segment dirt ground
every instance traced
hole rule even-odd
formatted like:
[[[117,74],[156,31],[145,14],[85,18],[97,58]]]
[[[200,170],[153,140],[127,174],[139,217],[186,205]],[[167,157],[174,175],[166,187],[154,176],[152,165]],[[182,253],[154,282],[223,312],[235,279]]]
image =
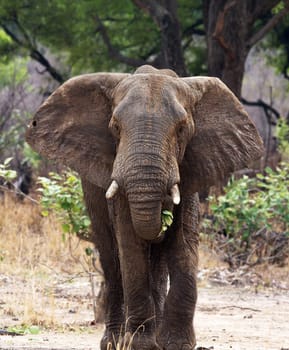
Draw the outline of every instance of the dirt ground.
[[[198,340],[197,345],[200,349],[221,350],[261,350],[265,349],[276,350],[289,350],[289,291],[287,281],[280,281],[275,286],[268,288],[260,282],[259,275],[244,271],[233,273],[222,267],[214,270],[202,269],[199,273],[199,295],[195,321],[195,326]],[[0,278],[0,330],[10,326],[18,327],[26,319],[29,324],[38,324],[40,329],[39,334],[26,334],[22,336],[0,335],[0,350],[20,349],[87,350],[97,350],[103,329],[102,325],[94,326],[90,324],[93,319],[91,287],[87,276],[79,276],[71,279],[63,275],[50,276],[48,280],[34,274],[32,280],[28,277],[6,276],[2,274]]]

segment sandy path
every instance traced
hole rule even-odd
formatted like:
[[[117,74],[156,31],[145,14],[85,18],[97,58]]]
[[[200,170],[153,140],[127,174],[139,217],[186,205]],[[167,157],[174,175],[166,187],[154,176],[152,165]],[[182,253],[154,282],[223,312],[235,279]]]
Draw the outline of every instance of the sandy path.
[[[274,350],[289,350],[289,291],[281,291],[264,290],[256,294],[249,289],[226,286],[222,287],[207,287],[199,287],[199,297],[195,321],[198,343],[198,347],[204,347],[215,350],[261,350],[265,349]],[[75,332],[52,332],[42,331],[37,335],[29,335],[13,337],[9,336],[0,336],[0,350],[26,349],[41,350],[47,349],[54,350],[79,350],[97,350],[102,331],[102,326],[96,327],[76,328]],[[73,320],[75,326],[93,318],[91,310],[85,306],[85,297],[83,297],[81,311],[69,315],[69,321]],[[72,304],[67,302],[67,309],[63,309],[58,317],[63,317],[71,310]],[[2,321],[0,317],[0,325],[3,329]]]

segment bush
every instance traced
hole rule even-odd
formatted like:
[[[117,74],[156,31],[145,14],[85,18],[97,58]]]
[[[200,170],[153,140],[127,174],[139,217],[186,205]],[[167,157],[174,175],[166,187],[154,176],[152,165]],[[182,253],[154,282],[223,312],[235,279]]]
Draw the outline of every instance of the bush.
[[[281,153],[283,158],[287,160],[289,160],[289,126],[284,118],[280,118],[278,121],[276,131],[276,136],[278,140],[278,148]]]
[[[0,163],[0,180],[4,181],[3,182],[3,183],[7,183],[15,179],[17,175],[16,171],[10,169],[10,165],[12,158],[8,158],[2,163],[4,164]]]
[[[258,174],[256,178],[249,178],[246,176],[236,181],[233,177],[225,188],[223,195],[217,197],[213,196],[209,198],[211,218],[204,220],[203,227],[205,231],[212,230],[217,238],[219,249],[222,245],[225,250],[225,260],[232,265],[239,265],[243,263],[257,263],[268,259],[280,263],[287,257],[288,251],[289,225],[289,164],[283,164],[274,171],[270,168],[266,168],[264,174]],[[274,255],[276,245],[281,239],[284,244],[284,255],[281,260],[279,256]],[[264,247],[264,242],[273,245],[272,247]]]
[[[62,223],[63,237],[64,239],[66,233],[74,233],[82,239],[89,241],[91,241],[91,237],[89,229],[90,225],[90,221],[87,215],[84,203],[83,202],[83,194],[80,180],[76,173],[67,169],[61,175],[53,172],[49,173],[50,178],[43,177],[39,177],[38,180],[42,187],[37,190],[42,193],[41,194],[40,202],[43,208],[42,215],[47,216],[51,210],[56,214]]]

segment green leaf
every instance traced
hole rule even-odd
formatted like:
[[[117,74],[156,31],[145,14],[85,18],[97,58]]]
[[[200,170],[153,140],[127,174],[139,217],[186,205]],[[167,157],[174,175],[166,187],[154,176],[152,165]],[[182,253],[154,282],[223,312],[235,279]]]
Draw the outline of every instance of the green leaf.
[[[13,158],[11,157],[7,158],[4,160],[4,166],[7,167],[9,165]]]
[[[167,210],[163,210],[161,216],[162,224],[162,228],[161,233],[167,231],[168,227],[170,227],[172,225],[173,221],[173,214],[172,212]]]
[[[33,334],[35,335],[40,333],[40,328],[37,326],[33,325],[28,328],[29,334]]]
[[[173,220],[173,213],[172,212],[167,210],[163,210],[162,213],[162,215],[171,217]]]
[[[70,231],[70,225],[68,223],[64,223],[63,225],[62,223],[62,229],[64,233],[69,233]]]

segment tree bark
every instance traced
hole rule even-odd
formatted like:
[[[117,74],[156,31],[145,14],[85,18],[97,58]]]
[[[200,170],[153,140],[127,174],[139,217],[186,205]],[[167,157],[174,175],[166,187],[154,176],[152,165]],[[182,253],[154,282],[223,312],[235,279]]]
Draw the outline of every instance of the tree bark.
[[[256,20],[267,13],[281,1],[275,0],[256,1],[248,0],[203,0],[204,21],[207,35],[208,63],[208,71],[209,75],[218,77],[234,92],[237,97],[241,98],[241,91],[246,59],[251,48],[260,40],[289,12],[288,0],[285,1],[285,8],[275,15],[271,17],[263,27],[256,33],[254,27]]]
[[[220,0],[218,1],[210,1],[206,8],[208,21],[207,26],[208,68],[209,75],[219,77],[239,98],[241,95],[241,89],[245,63],[248,52],[246,45],[246,5],[245,1],[227,0]]]

